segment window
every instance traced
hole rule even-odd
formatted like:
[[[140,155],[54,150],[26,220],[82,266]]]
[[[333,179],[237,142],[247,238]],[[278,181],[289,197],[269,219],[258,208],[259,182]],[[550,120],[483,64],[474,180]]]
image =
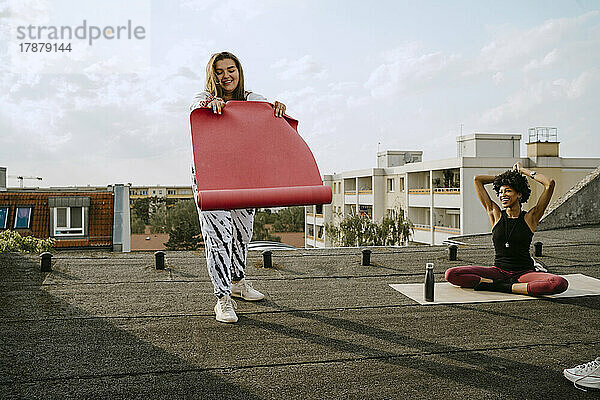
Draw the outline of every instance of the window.
[[[54,210],[54,236],[80,235],[84,235],[84,207],[56,207]]]
[[[14,229],[29,229],[30,227],[32,207],[17,207],[16,212]]]
[[[140,190],[139,193],[139,195],[147,195],[147,190]]]
[[[390,192],[394,192],[395,187],[394,182],[394,178],[388,178],[387,181],[387,191]]]
[[[0,207],[0,229],[6,229],[8,221],[8,216],[9,208],[7,207]]]
[[[400,178],[399,181],[399,188],[401,192],[402,190],[402,193],[405,189],[404,188],[404,178]]]
[[[69,236],[87,236],[89,223],[89,211],[91,204],[91,198],[80,196],[59,196],[48,198],[48,205],[50,209],[50,236],[60,237]]]
[[[392,218],[390,219],[395,219],[396,217],[396,210],[394,209],[386,209],[387,217]]]
[[[323,214],[323,206],[321,203],[320,205],[316,205],[316,214]]]
[[[174,195],[176,194],[176,190],[170,189],[167,191],[168,196],[169,195]]]
[[[367,216],[370,218],[372,218],[372,210],[373,210],[372,206],[368,205],[359,205],[359,213]]]

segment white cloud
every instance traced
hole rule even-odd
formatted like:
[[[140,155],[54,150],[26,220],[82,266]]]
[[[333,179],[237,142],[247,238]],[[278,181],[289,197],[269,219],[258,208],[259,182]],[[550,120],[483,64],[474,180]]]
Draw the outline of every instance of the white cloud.
[[[420,87],[427,84],[446,70],[454,65],[461,56],[454,54],[449,55],[440,51],[434,52],[427,52],[423,50],[421,46],[416,43],[410,43],[406,45],[384,54],[385,61],[374,70],[370,75],[365,85],[374,97],[382,97]]]
[[[555,63],[558,59],[558,50],[559,49],[555,48],[549,52],[541,59],[533,59],[523,67],[523,71],[526,72],[539,69],[548,67]]]
[[[496,125],[513,120],[518,119],[529,114],[531,110],[542,105],[549,110],[554,107],[552,103],[558,102],[564,105],[567,100],[574,100],[583,96],[592,88],[595,83],[600,82],[600,70],[596,68],[584,71],[575,78],[570,80],[565,78],[553,80],[542,80],[529,84],[507,97],[503,103],[497,106],[483,112],[479,121],[483,126]]]
[[[307,80],[322,79],[327,75],[324,67],[317,62],[312,55],[307,55],[295,60],[289,60],[285,58],[279,60],[270,67],[278,71],[277,75],[280,79],[287,80]]]
[[[512,118],[517,118],[521,116],[534,106],[543,102],[545,94],[548,93],[548,85],[544,82],[538,82],[537,84],[531,85],[507,97],[504,103],[486,111],[482,115],[480,119],[482,125],[486,126],[492,124],[497,124],[507,117]]]
[[[4,162],[17,167],[26,162],[27,168],[39,171],[43,165],[55,164],[67,153],[71,163],[89,166],[90,152],[94,153],[98,163],[116,165],[124,160],[156,157],[160,154],[177,154],[186,161],[189,157],[189,137],[188,106],[194,93],[203,89],[204,64],[209,55],[208,44],[190,40],[175,43],[164,58],[150,71],[143,73],[115,74],[104,74],[101,69],[107,65],[92,64],[84,74],[50,74],[14,73],[0,74],[0,119],[3,132],[1,136],[0,155]],[[42,155],[30,160],[2,151],[10,143],[18,143],[20,148],[27,148],[29,153]],[[86,183],[96,183],[98,177],[94,174]],[[105,63],[114,62],[109,59]]]
[[[559,79],[554,81],[553,84],[561,88],[560,94],[565,96],[570,99],[576,99],[582,96],[591,89],[593,84],[600,81],[600,69],[592,69],[583,72],[576,78],[570,81],[566,79]]]
[[[474,64],[470,72],[475,72],[484,70],[501,71],[519,65],[528,65],[536,61],[531,60],[544,54],[551,58],[536,63],[544,65],[556,61],[556,54],[552,54],[558,43],[564,43],[570,35],[576,34],[581,27],[590,21],[596,20],[600,11],[591,11],[585,14],[571,18],[550,19],[535,27],[527,30],[515,29],[510,29],[497,33],[493,40],[484,46],[481,50],[478,59]]]
[[[242,1],[234,0],[186,0],[181,3],[182,8],[187,8],[203,14],[210,13],[210,19],[212,23],[229,29],[239,24],[248,22],[259,16],[265,12],[266,8],[265,2],[257,0],[246,0]]]
[[[66,0],[24,0],[5,3],[4,11],[0,16],[0,34],[4,59],[2,68],[17,73],[81,73],[92,65],[97,65],[96,73],[107,73],[134,72],[146,70],[150,67],[150,3],[144,0],[131,0],[124,2],[117,0],[104,0],[102,12],[91,2],[73,2]],[[144,37],[138,40],[108,40],[102,39],[91,42],[91,31],[84,29],[83,24],[98,29],[104,26],[110,26],[134,15],[134,27],[140,26],[146,29]],[[39,28],[69,26],[76,31],[81,29],[86,39],[64,37],[61,41],[48,40]]]
[[[497,71],[499,72],[494,73],[492,77],[493,82],[498,86],[499,85],[504,81],[504,75],[501,71]]]

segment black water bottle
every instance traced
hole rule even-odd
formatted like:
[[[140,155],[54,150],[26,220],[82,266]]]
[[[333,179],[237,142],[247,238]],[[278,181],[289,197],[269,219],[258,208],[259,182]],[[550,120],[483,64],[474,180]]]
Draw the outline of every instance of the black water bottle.
[[[424,296],[426,301],[430,302],[434,302],[434,290],[435,284],[433,267],[434,267],[433,263],[427,263],[426,266],[425,282],[424,289]]]

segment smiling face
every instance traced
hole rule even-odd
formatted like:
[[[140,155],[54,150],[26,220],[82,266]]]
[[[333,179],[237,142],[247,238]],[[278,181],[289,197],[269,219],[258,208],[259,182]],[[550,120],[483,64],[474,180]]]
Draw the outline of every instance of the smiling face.
[[[215,66],[215,70],[217,81],[223,91],[225,97],[231,96],[237,87],[239,83],[240,78],[239,71],[234,60],[230,59],[224,59],[216,61]]]
[[[506,208],[513,206],[515,203],[520,205],[520,200],[522,196],[521,194],[517,192],[511,187],[506,185],[500,187],[499,194],[499,198],[503,207]]]

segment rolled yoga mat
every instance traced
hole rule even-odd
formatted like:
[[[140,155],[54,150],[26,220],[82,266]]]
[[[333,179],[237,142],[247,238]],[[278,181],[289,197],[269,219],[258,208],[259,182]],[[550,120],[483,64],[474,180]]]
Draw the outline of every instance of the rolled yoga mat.
[[[228,101],[219,116],[207,108],[195,109],[190,116],[194,162],[198,195],[198,204],[201,210],[217,210],[300,205],[327,204],[331,202],[332,194],[331,188],[322,184],[322,179],[312,152],[297,131],[298,121],[286,116],[282,118],[275,117],[273,106],[266,102]]]

